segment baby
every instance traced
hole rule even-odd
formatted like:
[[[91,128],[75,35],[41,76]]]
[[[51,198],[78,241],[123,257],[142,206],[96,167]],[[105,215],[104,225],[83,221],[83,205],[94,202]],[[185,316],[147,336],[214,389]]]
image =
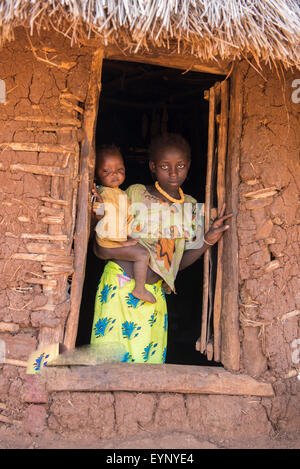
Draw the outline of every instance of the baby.
[[[125,181],[125,169],[122,156],[118,148],[114,146],[101,147],[97,152],[96,176],[101,185],[97,188],[94,184],[93,193],[94,200],[93,207],[93,212],[101,216],[95,228],[96,234],[96,241],[100,246],[111,249],[111,259],[125,260],[133,262],[133,268],[135,283],[135,287],[132,293],[135,297],[144,301],[152,303],[156,302],[155,298],[145,287],[147,271],[150,257],[148,251],[135,240],[129,237],[131,223],[134,217],[128,213],[129,201],[127,194],[118,187]]]

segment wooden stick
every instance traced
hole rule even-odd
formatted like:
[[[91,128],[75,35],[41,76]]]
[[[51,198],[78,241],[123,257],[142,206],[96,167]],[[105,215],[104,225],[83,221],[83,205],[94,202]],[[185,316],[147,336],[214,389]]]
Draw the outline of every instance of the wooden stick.
[[[74,147],[67,147],[63,145],[56,144],[38,143],[29,143],[9,142],[0,143],[0,147],[4,147],[16,151],[36,152],[57,153],[63,154],[66,153],[76,153]]]
[[[48,207],[44,206],[43,206],[39,208],[39,210],[40,214],[49,215],[57,217],[64,216],[64,213],[61,207],[57,208]]]
[[[40,199],[45,202],[51,203],[56,205],[60,205],[67,206],[69,205],[69,201],[65,200],[56,199],[49,197],[41,197]]]
[[[215,137],[215,90],[213,86],[209,91],[209,118],[208,139],[207,164],[205,198],[205,233],[209,230],[211,203],[212,166],[214,153]],[[207,326],[208,308],[209,274],[210,254],[210,250],[207,250],[204,255],[203,285],[202,315],[201,335],[200,342],[200,352],[204,353],[206,349],[207,337]]]
[[[22,367],[26,367],[27,368],[28,363],[25,361],[18,360],[14,359],[10,359],[6,358],[4,362],[5,364],[18,366]]]
[[[217,185],[218,207],[218,211],[220,212],[225,202],[225,171],[227,148],[228,116],[228,81],[224,80],[221,84],[221,108],[219,132],[218,145],[218,168]],[[222,301],[222,288],[223,266],[223,237],[218,241],[217,269],[215,290],[213,320],[214,328],[214,361],[220,361],[221,349],[220,340],[221,342],[221,333],[220,324]]]
[[[54,287],[58,286],[57,285],[57,280],[50,279],[34,278],[26,278],[28,279],[24,279],[25,283],[37,284],[49,286]]]
[[[26,248],[29,252],[37,254],[44,254],[42,253],[49,254],[61,255],[65,252],[63,249],[59,249],[55,247],[55,245],[48,243],[47,244],[41,243],[26,243]]]
[[[298,369],[292,369],[288,371],[289,372],[285,374],[284,379],[288,379],[296,376],[299,374],[300,374],[300,368]]]
[[[208,360],[211,361],[213,359],[214,347],[214,342],[210,339],[207,344],[206,349],[206,355]]]
[[[60,263],[71,266],[73,263],[73,258],[70,256],[59,256],[48,254],[41,254],[21,253],[16,253],[12,255],[11,259],[24,260],[42,262],[50,262],[56,265],[60,264]]]
[[[78,97],[78,96],[73,94],[69,92],[62,92],[61,97],[65,98],[66,99],[74,100],[75,101],[84,102],[82,98]]]
[[[65,126],[76,127],[80,128],[81,126],[81,122],[79,119],[71,118],[60,119],[58,118],[51,118],[36,116],[16,116],[14,120],[18,121],[22,121],[35,122],[44,124],[47,123],[52,124],[56,124],[59,126]],[[57,127],[57,130],[60,130],[60,127]]]
[[[63,216],[46,216],[41,218],[41,222],[46,224],[53,225],[62,225],[64,222]]]
[[[18,332],[20,328],[19,325],[14,323],[0,322],[0,332],[10,332],[15,333],[13,332]]]
[[[0,421],[9,425],[21,425],[22,422],[17,420],[11,419],[2,415],[0,415]]]
[[[101,85],[101,77],[103,57],[103,49],[98,49],[94,54],[92,62],[83,123],[83,129],[85,137],[81,155],[81,177],[78,195],[78,206],[76,231],[74,243],[74,273],[72,281],[71,309],[67,321],[64,343],[68,349],[74,348],[77,334],[80,307],[84,280],[86,259],[90,225],[90,213],[88,213],[89,199],[92,180],[91,178],[94,171],[95,161],[95,152],[94,148],[95,140],[95,130],[97,119],[99,100]]]
[[[71,109],[75,111],[81,113],[79,114],[83,114],[83,109],[79,106],[64,99],[60,99],[60,103],[61,105]]]
[[[11,165],[10,166],[10,170],[15,171],[21,171],[28,172],[33,174],[37,174],[51,176],[70,177],[70,171],[67,169],[62,169],[58,167],[50,166],[43,166],[27,164],[13,164]]]
[[[20,238],[27,239],[46,240],[55,242],[60,241],[68,242],[68,237],[65,235],[52,235],[44,234],[26,233],[22,233]]]
[[[42,270],[47,273],[45,274],[48,276],[55,276],[64,274],[65,275],[69,276],[73,274],[74,273],[74,269],[65,269],[67,268],[62,269],[62,268],[58,270],[50,270],[44,266],[43,265]]]
[[[282,322],[294,317],[298,316],[299,314],[300,316],[300,310],[296,310],[289,312],[282,315],[280,319]]]
[[[243,194],[244,197],[256,199],[266,198],[277,194],[279,190],[274,186],[271,187],[258,190]]]

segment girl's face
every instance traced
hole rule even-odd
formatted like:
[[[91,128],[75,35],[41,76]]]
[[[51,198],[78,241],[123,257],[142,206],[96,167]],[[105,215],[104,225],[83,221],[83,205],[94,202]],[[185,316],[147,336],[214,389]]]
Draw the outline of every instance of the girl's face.
[[[187,155],[177,148],[166,148],[157,155],[155,161],[150,161],[149,165],[151,172],[155,174],[157,180],[161,188],[171,195],[172,194],[178,194],[178,189],[184,182],[187,176],[190,165],[190,160]]]
[[[102,185],[107,187],[116,188],[124,182],[125,176],[125,169],[123,160],[121,156],[117,154],[109,154],[103,157],[97,168],[97,176],[99,180]]]

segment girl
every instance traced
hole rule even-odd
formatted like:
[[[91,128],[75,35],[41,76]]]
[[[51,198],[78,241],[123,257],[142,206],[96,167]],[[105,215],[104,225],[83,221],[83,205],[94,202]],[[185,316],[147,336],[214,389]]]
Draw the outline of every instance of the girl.
[[[91,341],[92,344],[122,343],[126,350],[121,361],[141,363],[164,363],[167,349],[167,311],[163,284],[174,291],[174,284],[178,271],[190,265],[201,257],[203,253],[218,241],[229,226],[223,223],[233,214],[225,215],[225,205],[207,233],[203,237],[203,224],[200,219],[193,217],[191,225],[196,224],[194,232],[186,232],[176,222],[172,224],[172,216],[176,217],[179,207],[196,206],[196,199],[183,193],[181,187],[187,176],[191,164],[189,144],[180,136],[175,134],[167,134],[157,139],[151,146],[149,153],[149,167],[156,184],[147,187],[140,184],[131,185],[127,190],[131,205],[137,204],[138,209],[134,214],[135,235],[139,240],[139,244],[147,249],[150,259],[146,280],[146,287],[156,299],[156,303],[152,304],[143,302],[132,295],[133,283],[133,262],[114,258],[112,263],[109,250],[94,243],[94,252],[98,257],[109,261],[106,265],[97,291]],[[170,220],[168,230],[162,227],[161,219],[157,215],[157,211],[163,214],[162,220]],[[149,210],[141,210],[141,206]]]

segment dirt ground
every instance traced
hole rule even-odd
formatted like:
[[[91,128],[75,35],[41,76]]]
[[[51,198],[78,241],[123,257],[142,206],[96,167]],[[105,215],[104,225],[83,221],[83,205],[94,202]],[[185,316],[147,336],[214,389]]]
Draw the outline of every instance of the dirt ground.
[[[9,428],[2,427],[0,430],[0,449],[107,449],[203,449],[296,449],[300,449],[300,431],[291,433],[279,432],[273,435],[251,439],[230,440],[225,438],[217,440],[215,439],[207,439],[191,433],[183,432],[167,432],[159,434],[148,434],[143,437],[138,437],[126,439],[117,438],[105,440],[91,441],[84,439],[68,439],[58,435],[48,434],[41,436],[25,436],[19,431],[13,430]]]

